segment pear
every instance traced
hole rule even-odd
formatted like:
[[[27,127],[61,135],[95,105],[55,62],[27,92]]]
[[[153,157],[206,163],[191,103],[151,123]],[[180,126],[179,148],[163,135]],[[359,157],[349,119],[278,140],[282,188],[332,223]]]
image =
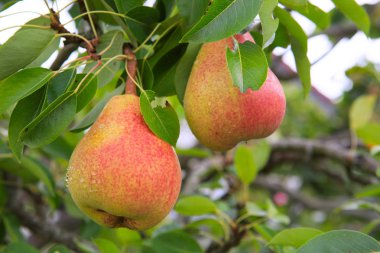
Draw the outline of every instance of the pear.
[[[172,146],[162,140],[152,133],[145,123],[140,110],[139,99],[136,95],[129,94],[116,96],[109,101],[96,121],[89,131],[79,143],[72,154],[69,164],[67,175],[67,186],[75,203],[82,211],[99,224],[108,227],[125,227],[135,230],[145,230],[154,226],[164,219],[173,207],[179,194],[181,185],[181,171],[178,159]]]
[[[219,41],[207,43],[202,46],[193,65],[184,96],[184,105],[185,115],[191,129],[194,134],[202,144],[213,150],[220,151],[225,151],[230,149],[240,142],[255,139],[267,137],[275,131],[281,123],[285,113],[286,101],[282,86],[277,78],[269,68],[268,74],[265,82],[259,90],[253,90],[249,89],[243,93],[234,84],[227,65],[226,54],[226,47],[233,48],[233,38],[231,37]],[[253,42],[253,39],[249,33],[241,35],[235,35],[235,39],[241,44],[248,40]]]

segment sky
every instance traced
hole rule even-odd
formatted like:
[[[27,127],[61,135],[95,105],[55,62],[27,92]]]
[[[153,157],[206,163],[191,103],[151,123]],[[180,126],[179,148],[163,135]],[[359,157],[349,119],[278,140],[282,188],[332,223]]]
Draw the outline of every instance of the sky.
[[[313,64],[311,70],[311,75],[312,83],[321,93],[334,100],[339,98],[345,90],[349,89],[351,85],[350,81],[345,75],[345,71],[356,64],[360,64],[365,65],[368,60],[376,64],[380,64],[380,39],[373,40],[366,37],[363,33],[359,32],[351,40],[341,40],[335,48],[331,49],[331,44],[326,36],[315,36],[309,40],[308,56],[311,62],[318,62]],[[0,17],[0,43],[4,43],[18,28],[1,31],[1,30],[10,26],[22,25],[29,20],[38,16],[38,14],[28,13],[22,13],[6,17]],[[41,13],[47,13],[47,8],[42,0],[25,0],[16,4],[2,13],[4,15],[19,12],[17,11],[26,10]],[[294,58],[289,48],[287,49],[276,49],[275,53],[284,55],[284,61],[295,70],[295,65]],[[315,25],[301,15],[294,15],[308,35],[315,30]],[[311,0],[309,1],[328,12],[333,6],[331,0]],[[71,18],[68,14],[67,9],[61,13],[61,19],[62,23],[68,22]],[[57,0],[59,9],[72,1],[71,0]],[[368,3],[376,3],[380,0],[357,0],[359,4]],[[73,22],[65,26],[70,31],[75,32],[75,27]],[[50,65],[55,56],[55,54],[43,65],[47,68]],[[318,61],[321,56],[327,54],[325,53],[331,50],[325,57]],[[77,54],[72,54],[71,59],[75,58]],[[152,4],[154,0],[147,1]],[[53,9],[57,9],[56,4]],[[40,4],[35,3],[40,1]]]

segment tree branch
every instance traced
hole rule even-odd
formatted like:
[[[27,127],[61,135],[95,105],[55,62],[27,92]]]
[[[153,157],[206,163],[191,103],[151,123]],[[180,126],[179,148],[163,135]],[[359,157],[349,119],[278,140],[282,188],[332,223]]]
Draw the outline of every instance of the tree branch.
[[[333,200],[325,199],[320,199],[307,195],[303,194],[303,193],[290,190],[281,184],[270,181],[267,177],[259,176],[253,184],[253,187],[258,187],[267,189],[272,191],[279,192],[283,192],[287,194],[290,198],[295,200],[301,203],[306,207],[310,209],[316,210],[331,211],[337,207],[341,205],[347,200],[346,198],[342,199],[331,199]]]
[[[376,176],[376,171],[379,166],[378,162],[369,155],[364,154],[344,148],[344,147],[328,142],[324,142],[316,140],[311,140],[292,138],[287,139],[283,139],[279,141],[271,143],[272,150],[270,159],[264,171],[268,172],[276,165],[282,163],[287,160],[302,162],[308,162],[315,158],[327,158],[335,161],[345,166],[348,170],[352,170],[352,168],[358,168],[360,173],[366,173],[372,176]],[[373,183],[378,182],[378,179],[371,177],[370,179],[366,180],[353,173],[352,172],[350,176],[352,180],[363,183]]]
[[[62,34],[65,39],[64,44],[66,48],[59,53],[63,53],[58,56],[55,62],[51,67],[54,71],[62,65],[62,64],[70,55],[79,46],[86,48],[88,55],[94,60],[99,60],[100,56],[96,52],[96,47],[99,42],[98,38],[87,39],[86,37],[76,36],[70,36],[72,33],[65,28],[62,24],[60,20],[59,15],[52,9],[50,9],[50,20],[51,22],[50,27],[58,32],[58,34]],[[80,4],[81,1],[77,2]]]
[[[46,223],[45,221],[41,220],[37,217],[24,210],[18,205],[9,205],[9,208],[12,212],[20,220],[21,224],[25,226],[35,233],[50,241],[52,241],[63,244],[76,252],[80,252],[81,251],[75,243],[74,238],[78,235],[65,231],[64,231],[59,228]]]
[[[6,187],[10,197],[7,203],[7,209],[10,211],[17,217],[21,224],[29,229],[34,233],[39,236],[40,236],[45,240],[63,244],[76,252],[80,252],[81,251],[75,242],[76,234],[64,230],[52,223],[47,220],[42,218],[37,215],[25,210],[23,206],[19,203],[25,203],[26,194],[20,186],[10,186]],[[34,194],[29,191],[28,190],[28,194]],[[38,198],[38,196],[31,196],[34,197]],[[34,199],[31,201],[35,201]]]
[[[69,43],[65,45],[64,46],[59,52],[56,58],[50,67],[50,69],[54,71],[59,69],[66,60],[70,57],[71,53],[75,51],[79,47],[80,43],[75,43],[75,42],[73,43]]]
[[[320,210],[326,212],[332,212],[338,208],[343,206],[349,199],[348,197],[334,198],[329,199],[323,198],[319,198],[307,195],[299,191],[295,191],[291,190],[283,185],[279,183],[274,182],[267,177],[262,176],[258,176],[255,181],[252,185],[255,188],[259,187],[274,192],[283,192],[287,194],[289,198],[298,203],[309,209],[316,210]],[[339,214],[346,216],[354,217],[369,221],[374,220],[379,218],[379,214],[375,212],[370,210],[361,209],[356,209],[352,210],[340,210]]]

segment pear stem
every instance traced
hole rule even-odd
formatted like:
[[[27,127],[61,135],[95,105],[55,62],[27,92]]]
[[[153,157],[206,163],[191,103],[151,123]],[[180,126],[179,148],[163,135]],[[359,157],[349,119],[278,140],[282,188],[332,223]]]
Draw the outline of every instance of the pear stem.
[[[134,82],[136,76],[137,70],[138,65],[136,57],[134,52],[133,52],[131,44],[127,43],[126,42],[123,46],[123,51],[126,57],[126,68],[128,75],[126,82],[126,86],[125,93],[127,94],[131,94],[136,95],[136,85]]]

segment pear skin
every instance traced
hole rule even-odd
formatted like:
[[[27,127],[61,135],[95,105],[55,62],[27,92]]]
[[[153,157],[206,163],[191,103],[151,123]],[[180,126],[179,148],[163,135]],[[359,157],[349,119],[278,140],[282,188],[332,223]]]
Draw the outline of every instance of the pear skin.
[[[67,186],[76,205],[86,214],[96,222],[107,227],[125,227],[136,230],[145,230],[154,226],[164,219],[173,207],[179,194],[181,185],[181,171],[178,159],[172,146],[154,135],[145,123],[140,110],[139,99],[136,95],[129,95],[114,96],[105,107],[97,120],[75,149],[70,160],[67,175]]]
[[[284,116],[286,107],[286,99],[280,82],[269,68],[266,81],[260,89],[255,91],[250,89],[243,93],[234,84],[227,65],[226,54],[226,47],[233,48],[233,38],[228,38],[219,41],[207,43],[202,46],[193,65],[186,89],[184,99],[184,105],[185,115],[192,131],[201,143],[212,150],[221,151],[225,151],[231,149],[239,142],[266,137],[273,133],[280,125]],[[239,43],[243,43],[248,40],[253,42],[253,39],[249,33],[242,35],[236,35],[235,37]]]

